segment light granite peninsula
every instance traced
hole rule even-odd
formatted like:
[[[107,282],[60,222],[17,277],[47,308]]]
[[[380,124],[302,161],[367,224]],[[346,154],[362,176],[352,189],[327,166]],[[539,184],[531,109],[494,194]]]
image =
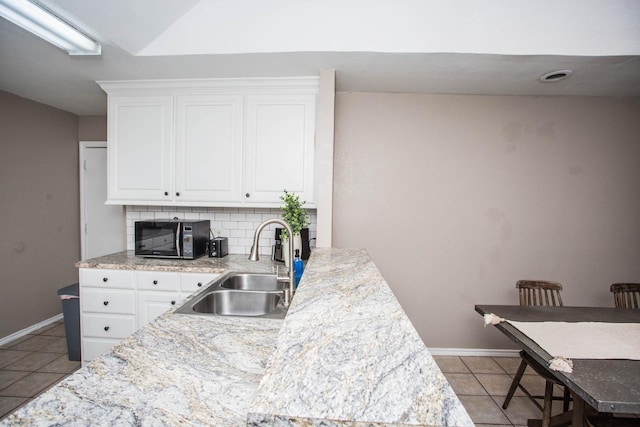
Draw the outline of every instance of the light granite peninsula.
[[[248,414],[248,426],[390,426],[394,425],[469,426],[473,423],[367,252],[362,249],[315,249],[280,332],[275,350],[268,364]]]
[[[21,408],[0,424],[46,426],[53,425],[100,426],[123,425],[300,426],[473,426],[471,420],[365,250],[315,248],[286,318],[282,320],[164,314],[33,401]]]

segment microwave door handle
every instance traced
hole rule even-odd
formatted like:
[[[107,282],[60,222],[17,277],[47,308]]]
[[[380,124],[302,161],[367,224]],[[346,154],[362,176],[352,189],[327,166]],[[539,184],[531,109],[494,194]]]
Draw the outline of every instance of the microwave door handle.
[[[180,256],[182,251],[181,250],[181,223],[179,222],[178,221],[175,236],[176,241],[175,239],[176,254],[178,257]]]

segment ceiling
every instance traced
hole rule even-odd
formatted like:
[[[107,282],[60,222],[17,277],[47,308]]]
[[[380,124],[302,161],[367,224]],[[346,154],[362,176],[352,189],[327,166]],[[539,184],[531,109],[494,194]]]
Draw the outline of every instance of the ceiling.
[[[102,56],[70,56],[0,17],[0,89],[5,91],[79,115],[106,115],[106,95],[95,82],[99,80],[294,76],[317,75],[324,69],[335,69],[337,91],[407,92],[461,94],[558,96],[640,96],[640,2],[633,0],[541,0],[534,2],[522,0],[452,1],[440,0],[322,0],[180,0],[41,0],[45,5],[103,43]],[[564,69],[574,70],[569,79],[546,84],[537,80],[543,73]]]

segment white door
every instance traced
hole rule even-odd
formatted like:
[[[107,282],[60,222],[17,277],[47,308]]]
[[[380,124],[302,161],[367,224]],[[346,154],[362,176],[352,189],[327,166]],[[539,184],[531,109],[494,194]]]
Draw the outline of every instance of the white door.
[[[126,248],[125,237],[125,218],[123,207],[118,205],[106,205],[107,195],[107,151],[105,142],[80,142],[80,180],[81,194],[80,198],[81,216],[81,255],[83,260],[121,251]]]

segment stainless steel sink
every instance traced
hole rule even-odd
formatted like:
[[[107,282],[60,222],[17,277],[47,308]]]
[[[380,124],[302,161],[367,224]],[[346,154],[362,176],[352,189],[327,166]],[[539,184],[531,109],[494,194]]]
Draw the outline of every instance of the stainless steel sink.
[[[275,274],[240,273],[229,273],[212,282],[207,288],[186,302],[174,312],[178,314],[190,314],[214,316],[231,316],[277,318],[284,318],[288,309],[283,304],[283,291],[285,284],[278,282]]]
[[[206,294],[195,303],[191,305],[191,309],[195,312],[200,313],[209,313],[217,315],[252,316],[262,316],[274,311],[280,301],[281,297],[279,294],[256,291],[228,290],[220,290],[211,292]]]
[[[239,273],[231,275],[220,283],[220,287],[227,289],[245,290],[254,291],[280,291],[284,289],[285,284],[277,281],[276,275],[272,274]]]

